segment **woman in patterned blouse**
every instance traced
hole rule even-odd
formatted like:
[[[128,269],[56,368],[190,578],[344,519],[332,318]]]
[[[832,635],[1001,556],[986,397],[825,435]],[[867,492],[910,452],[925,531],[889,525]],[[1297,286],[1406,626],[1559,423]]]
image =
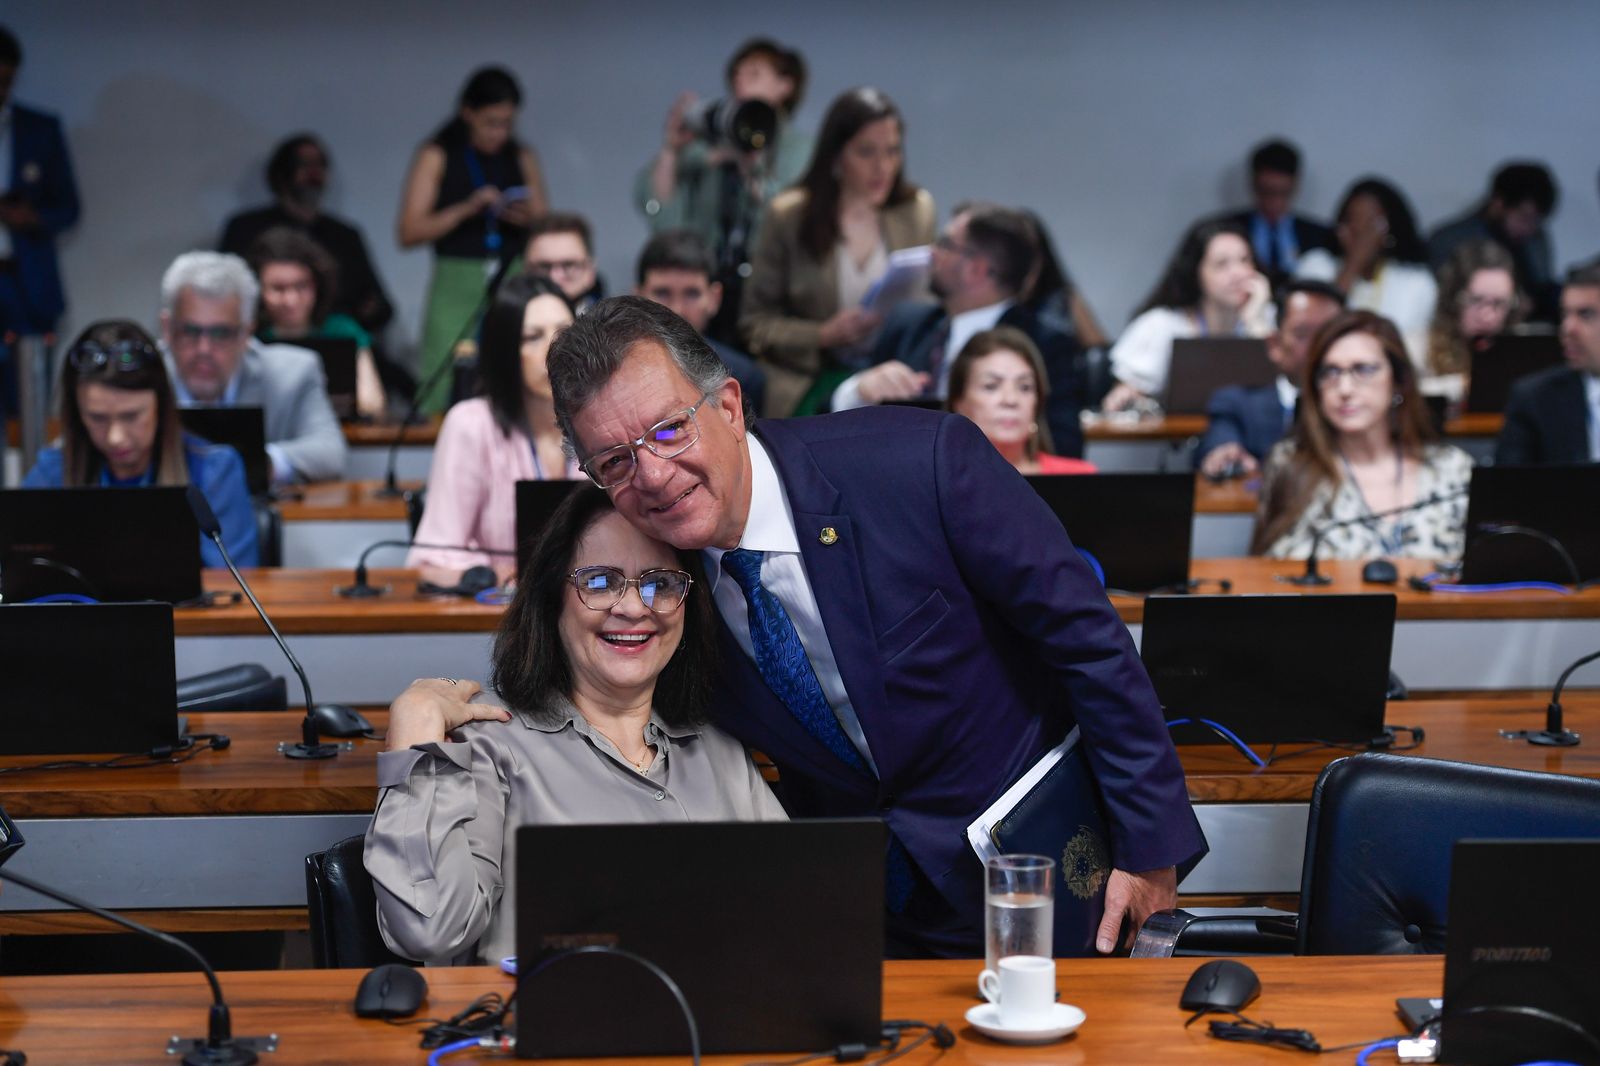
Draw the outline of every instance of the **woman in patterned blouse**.
[[[1367,520],[1329,530],[1319,549],[1319,557],[1358,559],[1403,556],[1438,559],[1459,557],[1464,547],[1465,490],[1470,478],[1471,458],[1453,446],[1438,444],[1417,385],[1416,370],[1392,321],[1367,311],[1350,311],[1326,323],[1313,342],[1301,386],[1302,406],[1292,433],[1270,453],[1265,470],[1252,552],[1278,558],[1306,558],[1318,528],[1367,516]],[[1388,518],[1375,515],[1432,499],[1440,502]]]

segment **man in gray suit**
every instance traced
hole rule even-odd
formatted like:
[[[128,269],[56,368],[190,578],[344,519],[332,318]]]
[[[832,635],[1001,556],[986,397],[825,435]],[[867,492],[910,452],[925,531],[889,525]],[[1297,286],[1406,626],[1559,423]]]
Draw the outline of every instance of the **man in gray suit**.
[[[163,276],[161,326],[175,391],[181,406],[262,406],[274,483],[338,479],[343,473],[347,446],[330,402],[320,358],[309,350],[285,344],[262,344],[252,337],[260,286],[244,261],[233,255],[195,250],[177,257]]]

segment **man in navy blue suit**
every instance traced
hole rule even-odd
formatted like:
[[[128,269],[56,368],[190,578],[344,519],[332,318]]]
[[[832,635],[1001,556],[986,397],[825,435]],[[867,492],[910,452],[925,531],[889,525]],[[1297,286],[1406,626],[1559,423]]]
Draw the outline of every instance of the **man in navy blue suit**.
[[[6,29],[0,26],[0,408],[10,412],[14,407],[15,370],[10,355],[10,338],[20,335],[52,333],[66,305],[54,245],[55,236],[74,225],[80,210],[70,159],[58,120],[53,116],[16,104],[10,95],[22,58],[19,41]]]
[[[1019,328],[1039,346],[1048,377],[1049,395],[1046,416],[1057,454],[1081,458],[1083,443],[1079,414],[1082,403],[1080,348],[1076,340],[1017,301],[1035,270],[1039,252],[1036,227],[1025,213],[991,205],[959,204],[931,252],[929,285],[940,304],[912,303],[898,306],[885,321],[873,349],[872,366],[846,379],[835,391],[830,405],[835,412],[895,400],[947,398],[949,370],[966,341],[976,334],[1003,324]]]
[[[1107,809],[1111,865],[1097,947],[1113,951],[1124,918],[1136,923],[1176,900],[1176,867],[1198,859],[1205,846],[1156,697],[1125,627],[1050,510],[969,421],[959,417],[903,408],[874,408],[805,419],[747,422],[740,388],[688,324],[652,302],[624,296],[601,302],[557,337],[548,359],[558,418],[585,469],[637,529],[678,547],[702,550],[721,626],[725,673],[717,699],[720,724],[779,764],[787,809],[803,816],[880,815],[888,824],[889,944],[896,955],[982,955],[982,869],[963,836],[968,824],[1076,723]]]
[[[1278,328],[1267,340],[1267,353],[1280,372],[1273,384],[1251,387],[1231,385],[1217,389],[1207,403],[1208,425],[1199,447],[1200,470],[1209,477],[1219,480],[1233,471],[1244,477],[1256,473],[1272,447],[1283,437],[1294,417],[1299,383],[1315,333],[1345,307],[1344,293],[1323,281],[1297,280],[1288,282],[1278,293]]]

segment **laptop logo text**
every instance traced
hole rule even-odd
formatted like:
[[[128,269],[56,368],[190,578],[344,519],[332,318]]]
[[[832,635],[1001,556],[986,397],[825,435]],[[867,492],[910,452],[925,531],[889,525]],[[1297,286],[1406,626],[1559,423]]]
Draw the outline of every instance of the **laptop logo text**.
[[[1551,961],[1553,957],[1553,949],[1547,946],[1508,946],[1504,947],[1476,947],[1471,950],[1471,962],[1502,963],[1543,963]]]

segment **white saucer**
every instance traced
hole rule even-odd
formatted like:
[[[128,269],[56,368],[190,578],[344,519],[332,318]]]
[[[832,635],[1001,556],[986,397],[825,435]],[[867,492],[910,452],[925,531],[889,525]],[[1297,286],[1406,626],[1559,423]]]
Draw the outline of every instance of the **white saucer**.
[[[1015,1044],[1040,1044],[1055,1041],[1076,1031],[1086,1019],[1086,1012],[1075,1006],[1059,1003],[1053,1004],[1047,1020],[1042,1025],[1014,1028],[1002,1025],[998,1006],[992,1003],[984,1003],[970,1008],[965,1015],[967,1021],[980,1032],[994,1039]]]

